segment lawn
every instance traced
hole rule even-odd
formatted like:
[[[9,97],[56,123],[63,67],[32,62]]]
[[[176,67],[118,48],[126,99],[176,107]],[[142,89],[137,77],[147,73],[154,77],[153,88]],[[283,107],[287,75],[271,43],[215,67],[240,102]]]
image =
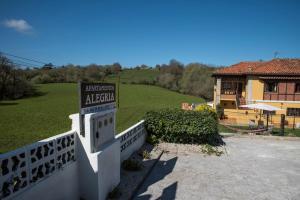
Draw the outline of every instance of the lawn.
[[[39,91],[45,93],[40,96],[12,101],[8,101],[0,102],[0,153],[2,153],[45,138],[70,130],[71,121],[68,117],[70,114],[78,112],[77,84],[67,83],[61,83],[57,84],[51,84],[37,85]],[[120,89],[120,107],[117,112],[117,132],[119,133],[142,119],[145,112],[150,110],[168,107],[175,107],[180,108],[182,102],[197,103],[204,102],[203,99],[174,92],[161,88],[153,86],[121,84]]]
[[[298,128],[293,130],[292,128],[285,128],[284,131],[284,136],[291,136],[300,137],[300,129]],[[233,130],[232,130],[220,124],[219,125],[219,132],[228,132],[233,133],[238,132]],[[229,127],[236,128],[242,130],[252,130],[254,129],[250,129],[249,126],[242,126],[232,125]],[[271,134],[276,136],[280,136],[280,128],[273,128],[272,132]]]
[[[219,132],[228,133],[236,133],[236,131],[226,127],[226,126],[219,124],[218,127]]]
[[[298,128],[293,130],[292,128],[285,128],[284,131],[284,135],[287,136],[293,136],[300,137],[300,129]],[[280,129],[278,128],[274,128],[272,132],[273,135],[280,135]]]

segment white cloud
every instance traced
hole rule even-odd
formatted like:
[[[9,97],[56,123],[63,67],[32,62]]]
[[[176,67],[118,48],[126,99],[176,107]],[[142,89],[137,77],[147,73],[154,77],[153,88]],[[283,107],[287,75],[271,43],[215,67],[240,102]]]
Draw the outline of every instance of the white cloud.
[[[32,27],[29,23],[22,19],[11,19],[7,20],[4,20],[3,25],[9,28],[11,28],[19,32],[26,33],[30,32],[33,28]]]

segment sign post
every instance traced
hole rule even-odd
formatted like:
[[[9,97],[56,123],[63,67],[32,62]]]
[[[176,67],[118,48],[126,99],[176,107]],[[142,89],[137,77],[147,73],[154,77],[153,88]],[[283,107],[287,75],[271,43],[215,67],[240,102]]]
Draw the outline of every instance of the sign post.
[[[80,133],[83,137],[85,136],[84,129],[84,115],[90,113],[94,113],[113,108],[115,108],[115,104],[116,90],[115,84],[109,83],[91,83],[80,82],[78,83],[79,97],[79,113],[80,129]]]
[[[80,184],[80,196],[85,199],[106,199],[108,193],[120,183],[120,140],[115,138],[116,94],[116,88],[115,84],[107,83],[92,83],[78,82],[79,105],[79,130],[80,134],[78,138],[80,142],[78,149],[78,165]]]

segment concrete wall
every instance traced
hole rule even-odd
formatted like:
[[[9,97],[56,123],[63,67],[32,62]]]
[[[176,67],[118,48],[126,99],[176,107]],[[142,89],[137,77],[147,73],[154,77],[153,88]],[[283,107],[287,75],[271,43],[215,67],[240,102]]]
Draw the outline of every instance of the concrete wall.
[[[26,200],[33,199],[79,199],[78,190],[78,177],[76,156],[75,152],[76,140],[76,134],[73,130],[65,133],[40,141],[8,153],[2,154],[0,156],[0,199],[22,199]]]
[[[78,164],[76,161],[65,168],[60,170],[56,173],[44,180],[35,185],[24,192],[15,197],[14,199],[27,200],[36,200],[40,199],[45,200],[74,200],[79,199],[78,184],[78,168],[77,170]]]
[[[147,133],[144,127],[144,120],[143,120],[132,126],[116,136],[116,139],[120,141],[121,161],[125,160],[134,152],[141,148],[141,147],[145,142],[147,135]]]

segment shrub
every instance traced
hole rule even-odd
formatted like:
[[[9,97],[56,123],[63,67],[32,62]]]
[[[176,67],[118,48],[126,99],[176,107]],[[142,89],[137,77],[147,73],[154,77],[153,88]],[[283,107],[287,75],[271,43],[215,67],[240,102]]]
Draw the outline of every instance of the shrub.
[[[144,160],[145,159],[150,159],[151,157],[150,151],[149,153],[147,150],[144,150],[142,154]]]
[[[218,144],[220,141],[220,137],[218,133],[218,121],[216,112],[212,112],[205,109],[201,111],[188,111],[177,109],[163,109],[158,111],[151,111],[146,113],[145,120],[145,127],[150,135],[154,135],[161,140],[166,142],[196,144],[206,143],[213,144]]]
[[[152,134],[153,135],[148,135],[146,139],[146,142],[152,145],[155,145],[159,143],[159,139],[154,135]]]
[[[201,113],[201,111],[216,112],[213,108],[205,104],[200,104],[202,105],[198,105],[195,109],[195,111],[200,111]]]
[[[32,83],[37,84],[43,84],[55,82],[48,74],[41,74],[43,75],[38,75],[32,78],[31,81]]]
[[[208,155],[213,155],[213,154],[217,156],[221,156],[224,152],[221,150],[220,150],[216,147],[214,147],[208,144],[206,144],[201,147],[201,152]]]

